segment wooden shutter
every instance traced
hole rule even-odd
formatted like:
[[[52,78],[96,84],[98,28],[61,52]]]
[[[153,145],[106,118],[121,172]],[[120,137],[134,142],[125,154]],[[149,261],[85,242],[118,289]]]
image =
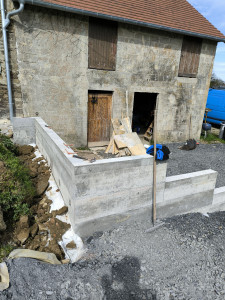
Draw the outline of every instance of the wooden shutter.
[[[185,77],[196,77],[198,72],[199,61],[200,57],[202,42],[202,40],[200,39],[195,38],[191,37],[184,37],[183,42],[180,61],[179,70],[178,76]]]
[[[89,48],[88,67],[90,68],[108,70],[115,70],[116,66],[116,59],[117,37],[117,24],[118,23],[100,19],[89,18]]]

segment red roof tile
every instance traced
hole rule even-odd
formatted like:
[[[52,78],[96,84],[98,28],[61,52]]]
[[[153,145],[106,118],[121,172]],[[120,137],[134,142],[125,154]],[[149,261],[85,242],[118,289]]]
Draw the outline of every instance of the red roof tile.
[[[225,41],[225,36],[217,29],[205,18],[190,4],[185,0],[42,0],[42,4],[44,2],[79,10],[85,13],[97,13],[106,17],[113,17],[127,19],[122,21],[129,22],[135,21],[144,23],[150,27],[159,26],[163,29],[171,29],[177,31],[184,31],[191,34],[197,35],[201,35],[210,37]],[[31,0],[34,4],[40,1]]]

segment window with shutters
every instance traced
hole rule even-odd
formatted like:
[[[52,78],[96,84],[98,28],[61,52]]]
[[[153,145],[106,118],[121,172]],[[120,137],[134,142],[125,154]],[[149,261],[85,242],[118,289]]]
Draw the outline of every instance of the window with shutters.
[[[194,78],[197,76],[199,64],[200,54],[201,52],[202,40],[197,38],[191,37],[184,37],[182,46],[179,70],[178,76],[183,77],[189,77]]]
[[[116,70],[116,62],[117,40],[117,23],[106,20],[91,18],[89,20],[89,43],[88,47],[89,51],[88,56],[88,67],[92,69],[111,70]]]

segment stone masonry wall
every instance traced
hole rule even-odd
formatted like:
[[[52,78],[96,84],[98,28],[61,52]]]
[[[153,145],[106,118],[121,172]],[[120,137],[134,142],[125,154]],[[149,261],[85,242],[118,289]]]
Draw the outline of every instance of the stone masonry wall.
[[[22,103],[21,86],[18,77],[18,68],[17,55],[16,42],[15,31],[14,20],[12,20],[11,25],[7,28],[7,32],[9,51],[10,66],[11,74],[12,94],[13,98],[14,110],[14,116],[21,117],[23,116]],[[0,118],[9,118],[8,92],[7,87],[6,73],[5,66],[4,49],[2,33],[2,25],[1,14],[0,16],[0,65],[1,69],[0,76]],[[10,11],[14,8],[11,0],[6,3],[6,11]]]
[[[126,114],[126,91],[128,91],[128,103],[129,115],[132,119],[134,92],[141,92],[158,93],[158,142],[179,141],[185,141],[190,135],[195,138],[199,138],[215,53],[216,43],[204,40],[200,60],[199,70],[197,78],[184,78],[178,77],[178,72],[183,36],[179,35],[120,23],[118,27],[117,60],[116,71],[107,71],[88,69],[88,17],[25,5],[25,11],[15,18],[15,30],[17,45],[18,62],[23,104],[23,112],[26,117],[35,116],[41,116],[67,142],[80,146],[87,144],[87,110],[88,90],[94,90],[113,91],[113,104],[112,117],[120,117]]]

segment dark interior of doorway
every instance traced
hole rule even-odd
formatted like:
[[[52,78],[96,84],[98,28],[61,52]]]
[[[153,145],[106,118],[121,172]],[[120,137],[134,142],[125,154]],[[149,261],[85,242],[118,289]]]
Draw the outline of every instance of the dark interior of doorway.
[[[133,113],[132,124],[132,131],[135,131],[140,134],[144,134],[148,128],[151,123],[153,122],[154,118],[154,110],[156,106],[157,93],[145,93],[135,92],[134,97]]]

